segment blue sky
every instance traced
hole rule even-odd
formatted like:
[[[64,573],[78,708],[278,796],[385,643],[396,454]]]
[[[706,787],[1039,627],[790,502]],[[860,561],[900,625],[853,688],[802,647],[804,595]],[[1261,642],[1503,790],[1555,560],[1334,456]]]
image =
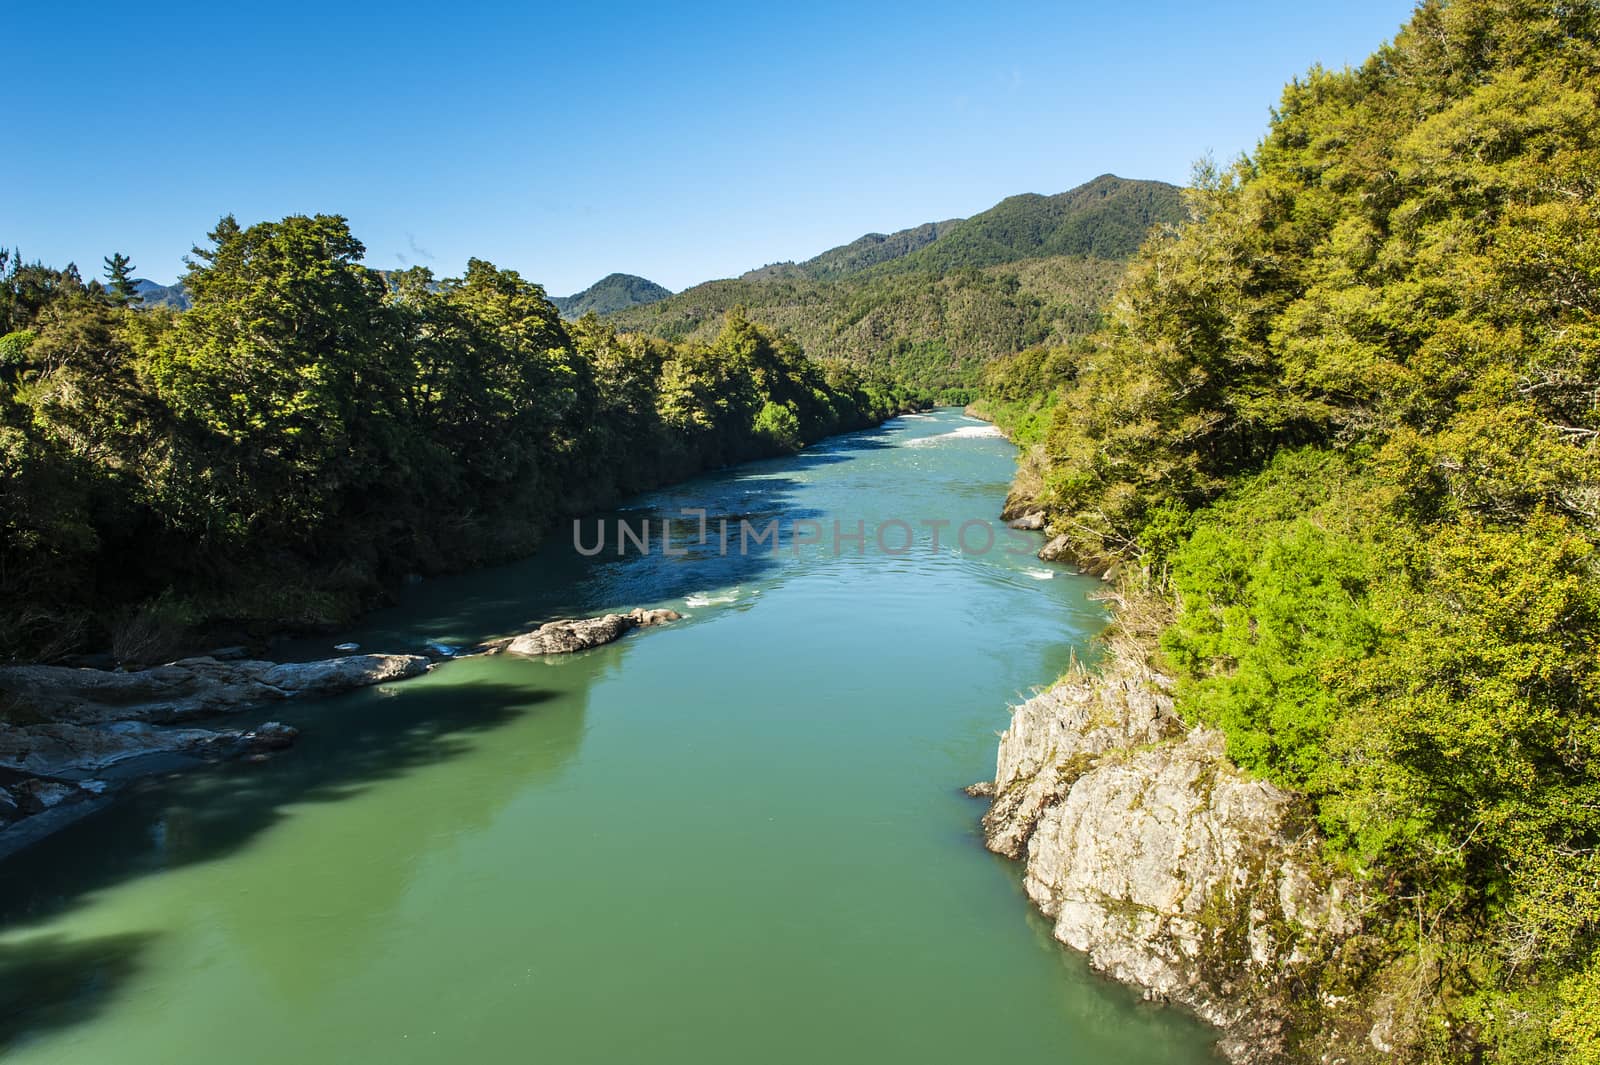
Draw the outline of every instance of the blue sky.
[[[57,266],[73,259],[89,275],[110,250],[129,252],[142,275],[168,283],[182,271],[182,256],[227,212],[246,224],[293,213],[344,213],[377,267],[421,262],[448,276],[474,255],[517,270],[563,295],[615,270],[641,274],[675,289],[783,259],[801,259],[865,233],[978,212],[1011,193],[1061,191],[1104,172],[1182,182],[1203,152],[1230,159],[1259,140],[1284,82],[1313,65],[1358,64],[1410,15],[1406,0],[1287,3],[829,4],[478,5],[434,3],[333,4],[17,4],[4,15],[7,78],[14,94],[0,125],[9,158],[0,178],[0,243]]]

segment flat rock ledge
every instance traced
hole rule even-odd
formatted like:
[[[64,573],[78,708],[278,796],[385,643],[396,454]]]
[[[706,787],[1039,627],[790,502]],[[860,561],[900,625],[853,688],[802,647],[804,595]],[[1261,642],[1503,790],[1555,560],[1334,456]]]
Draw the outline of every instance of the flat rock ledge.
[[[1202,727],[1188,730],[1173,713],[1169,681],[1147,668],[1113,659],[1100,673],[1079,670],[1014,709],[1011,724],[1000,740],[995,780],[971,786],[967,794],[993,799],[982,825],[989,849],[1026,862],[1025,889],[1030,899],[1053,923],[1054,938],[1086,954],[1094,969],[1139,988],[1149,999],[1182,1004],[1223,1030],[1219,1047],[1233,1062],[1286,1062],[1312,1045],[1325,1060],[1367,1060],[1385,1041],[1370,1017],[1331,993],[1307,1006],[1304,992],[1362,940],[1361,901],[1350,882],[1332,876],[1318,863],[1319,840],[1296,821],[1296,797],[1242,772],[1227,759],[1222,734]]]
[[[263,756],[293,744],[298,730],[278,721],[247,728],[182,728],[183,723],[241,711],[292,698],[330,695],[364,686],[417,676],[431,667],[429,658],[412,655],[354,655],[312,662],[283,664],[247,659],[191,658],[144,670],[124,672],[63,666],[27,665],[0,667],[0,707],[9,723],[0,724],[0,858],[7,855],[103,806],[122,785],[147,774],[219,759]]]
[[[127,672],[45,665],[0,666],[0,702],[10,719],[91,725],[120,721],[174,724],[303,696],[326,696],[365,686],[414,677],[428,670],[432,661],[423,655],[361,654],[303,663],[276,663],[254,660],[221,660],[208,656],[190,658],[143,670]]]

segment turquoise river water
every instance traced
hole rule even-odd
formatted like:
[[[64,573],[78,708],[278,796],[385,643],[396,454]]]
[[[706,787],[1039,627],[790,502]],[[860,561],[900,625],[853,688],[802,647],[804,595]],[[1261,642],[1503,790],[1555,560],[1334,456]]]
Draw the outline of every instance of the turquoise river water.
[[[688,618],[582,654],[535,661],[493,656],[455,661],[416,681],[273,710],[303,730],[298,746],[263,763],[232,763],[159,781],[0,866],[0,1052],[19,1065],[415,1062],[689,1063],[1057,1062],[1080,1065],[1188,1065],[1212,1060],[1206,1030],[1179,1012],[1144,1005],[1055,944],[1020,892],[1020,867],[984,851],[976,826],[983,807],[957,789],[992,774],[996,735],[1018,695],[1055,677],[1104,622],[1087,579],[1038,561],[1002,535],[988,553],[980,526],[968,527],[967,552],[953,542],[962,521],[994,518],[1012,471],[1014,448],[971,419],[947,410],[824,442],[796,456],[729,469],[647,496],[607,518],[607,550],[586,559],[563,533],[533,560],[417,585],[354,631],[290,649],[319,656],[344,639],[377,651],[468,644],[542,620],[636,606],[678,608]],[[688,554],[637,553],[616,557],[613,521],[668,518]],[[718,518],[780,521],[781,549],[718,550]],[[801,520],[821,522],[824,544],[790,546]],[[847,535],[863,521],[868,543],[830,542],[835,519]],[[682,508],[708,511],[709,543],[698,545],[699,520]]]

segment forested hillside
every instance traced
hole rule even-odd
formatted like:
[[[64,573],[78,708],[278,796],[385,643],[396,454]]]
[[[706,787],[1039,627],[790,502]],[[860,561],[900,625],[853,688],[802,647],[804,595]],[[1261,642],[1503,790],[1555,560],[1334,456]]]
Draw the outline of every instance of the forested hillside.
[[[618,328],[674,339],[709,339],[728,310],[743,306],[753,319],[787,330],[811,353],[844,359],[889,373],[931,399],[954,404],[970,400],[986,361],[1037,343],[1061,343],[1099,328],[1102,306],[1121,267],[1152,227],[1175,222],[1183,215],[1178,190],[1165,183],[1104,176],[1056,196],[1019,195],[969,219],[928,224],[889,235],[871,234],[802,263],[776,263],[733,280],[708,282],[661,301],[611,316]]]
[[[555,297],[551,301],[566,319],[575,320],[589,313],[604,315],[629,308],[654,302],[671,296],[671,291],[637,275],[612,273],[581,292],[567,297]]]
[[[1133,255],[1153,226],[1178,221],[1182,216],[1180,189],[1162,182],[1124,179],[1107,174],[1066,192],[1050,196],[1027,194],[1007,198],[1000,204],[953,227],[938,240],[914,252],[872,268],[879,273],[941,272],[963,267],[982,267],[1037,257],[1086,256],[1119,261]]]
[[[346,618],[399,575],[459,568],[528,551],[556,519],[711,466],[791,450],[823,435],[880,421],[905,401],[891,386],[846,364],[811,361],[799,348],[734,314],[710,341],[678,344],[618,335],[591,315],[569,327],[538,285],[476,259],[462,277],[438,282],[425,268],[384,275],[359,265],[364,249],[339,216],[294,217],[244,228],[223,218],[183,279],[191,309],[142,308],[133,294],[0,252],[0,660],[112,644],[122,661],[149,662],[173,650],[191,629],[229,624],[262,630]]]
[[[1052,258],[983,269],[963,269],[944,274],[906,274],[823,283],[799,278],[718,281],[697,286],[668,300],[608,317],[618,329],[671,339],[704,341],[715,335],[725,314],[740,307],[753,319],[790,333],[807,351],[886,373],[929,398],[957,404],[969,400],[985,360],[1025,347],[1085,334],[1100,326],[1100,310],[1121,270],[1120,263],[1088,258]]]
[[[1202,172],[1188,198],[1190,220],[1148,242],[1117,289],[1105,328],[1083,345],[1028,352],[989,368],[985,404],[1041,447],[1042,481],[1034,488],[1062,552],[1122,577],[1123,627],[1151,634],[1150,653],[1176,679],[1180,711],[1223,730],[1235,761],[1301,794],[1338,870],[1354,878],[1370,904],[1365,960],[1298,992],[1311,1060],[1318,1030],[1359,1001],[1378,1012],[1403,1061],[1600,1062],[1600,243],[1600,6],[1526,0],[1428,0],[1393,43],[1353,71],[1313,70],[1286,89],[1264,142],[1237,165]]]

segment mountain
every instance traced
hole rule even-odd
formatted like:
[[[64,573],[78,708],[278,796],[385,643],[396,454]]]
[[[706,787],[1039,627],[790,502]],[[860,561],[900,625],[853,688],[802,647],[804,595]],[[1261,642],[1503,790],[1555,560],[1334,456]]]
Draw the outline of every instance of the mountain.
[[[566,319],[575,319],[591,311],[604,315],[655,302],[671,296],[671,291],[644,278],[631,274],[612,273],[581,292],[568,297],[553,297],[552,302]]]
[[[752,319],[788,330],[814,358],[840,358],[889,370],[904,382],[955,403],[976,384],[985,361],[1037,344],[1060,344],[1093,331],[1124,263],[1154,225],[1176,223],[1184,217],[1180,189],[1169,184],[1104,175],[1060,195],[1016,195],[971,218],[928,223],[889,234],[873,233],[804,261],[773,264],[732,279],[707,282],[668,298],[626,308],[609,316],[618,328],[674,339],[711,339],[721,327],[726,311],[742,305]]]
[[[133,283],[141,298],[141,306],[169,306],[179,310],[186,310],[192,301],[180,282],[166,287],[144,278],[134,278]]]
[[[1084,256],[1121,261],[1133,255],[1153,225],[1178,223],[1184,216],[1180,188],[1163,182],[1125,179],[1107,173],[1071,190],[1051,196],[1026,194],[1010,197],[989,210],[953,225],[930,244],[877,266],[878,272],[942,272],[961,267],[983,267],[1038,257]]]
[[[1178,222],[1183,216],[1180,189],[1165,182],[1125,179],[1107,173],[1069,191],[1051,196],[1028,194],[1014,196],[971,218],[928,223],[889,234],[871,233],[805,261],[776,263],[745,273],[738,280],[755,281],[794,279],[835,280],[863,273],[941,272],[960,267],[984,267],[1036,257],[1081,256],[1118,260],[1132,256],[1153,224]]]

